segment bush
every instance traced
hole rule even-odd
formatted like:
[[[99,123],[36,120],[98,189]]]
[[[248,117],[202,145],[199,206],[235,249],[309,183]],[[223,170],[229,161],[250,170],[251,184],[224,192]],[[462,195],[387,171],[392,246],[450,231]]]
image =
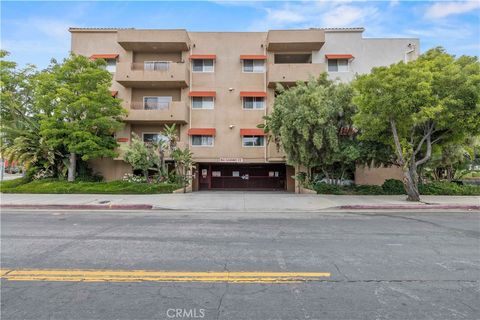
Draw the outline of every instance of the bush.
[[[124,181],[98,182],[82,182],[84,181],[70,182],[53,179],[36,180],[29,182],[24,179],[17,179],[6,181],[0,184],[0,191],[6,193],[33,193],[40,194],[44,193],[61,194],[73,194],[77,193],[84,194],[147,194],[170,193],[180,187],[179,185],[166,183],[153,184],[128,182]]]
[[[346,187],[344,188],[350,189],[352,190],[352,194],[365,195],[380,195],[384,194],[382,187],[377,185],[351,185],[353,186]]]
[[[318,194],[330,194],[341,195],[346,193],[342,189],[342,187],[338,185],[329,184],[321,182],[314,184],[314,189],[317,193]]]
[[[387,179],[382,185],[382,187],[384,194],[391,195],[397,195],[406,194],[404,186],[402,181],[395,179]]]
[[[437,181],[427,184],[423,184],[419,185],[420,194],[425,195],[480,195],[480,186],[468,185],[461,185],[456,183],[444,181]]]

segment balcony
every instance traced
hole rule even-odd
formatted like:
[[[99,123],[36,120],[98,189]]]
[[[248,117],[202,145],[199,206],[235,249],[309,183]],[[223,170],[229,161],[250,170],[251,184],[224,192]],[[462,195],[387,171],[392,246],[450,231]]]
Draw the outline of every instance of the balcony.
[[[117,35],[117,41],[125,50],[139,52],[165,52],[188,51],[190,46],[190,40],[187,31],[183,29],[177,30],[141,30],[130,29],[126,30],[118,30]]]
[[[287,86],[294,85],[298,81],[308,81],[312,77],[318,77],[322,73],[326,71],[325,64],[307,63],[302,64],[299,63],[295,64],[269,64],[267,73],[268,85],[271,88],[275,88],[277,82]]]
[[[189,116],[187,104],[183,101],[175,101],[168,103],[158,103],[158,105],[148,106],[154,109],[145,110],[143,102],[132,102],[130,106],[129,113],[125,120],[126,121],[132,123],[156,123],[160,122],[169,123],[177,123],[184,124],[188,123]]]
[[[323,30],[317,29],[310,29],[308,30],[271,30],[268,32],[267,43],[267,50],[277,52],[305,52],[319,50],[323,45],[325,41],[325,34]]]
[[[166,63],[162,63],[154,66],[150,64],[141,62],[137,63],[122,62],[117,64],[115,80],[126,87],[139,88],[180,88],[187,87],[189,83],[189,77],[188,64],[183,62],[179,63],[170,62]]]

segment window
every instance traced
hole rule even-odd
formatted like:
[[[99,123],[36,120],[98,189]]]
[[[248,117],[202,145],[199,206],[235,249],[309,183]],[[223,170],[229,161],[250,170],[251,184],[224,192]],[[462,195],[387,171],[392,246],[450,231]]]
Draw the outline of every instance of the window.
[[[163,110],[168,109],[172,100],[172,96],[147,96],[143,98],[143,104],[144,110]]]
[[[193,61],[193,72],[213,72],[214,70],[214,60],[212,59],[196,59],[191,61]]]
[[[331,72],[348,72],[349,70],[348,60],[346,59],[329,59],[328,62],[328,71]]]
[[[212,97],[192,97],[192,109],[214,109],[214,98]]]
[[[214,137],[213,136],[201,135],[193,135],[192,138],[192,145],[195,146],[213,146],[214,141]]]
[[[264,64],[264,60],[243,60],[243,72],[247,72],[260,73],[265,71]]]
[[[264,109],[264,97],[244,97],[243,100],[243,109],[249,109],[247,110],[256,109]]]
[[[144,64],[144,70],[149,71],[165,71],[169,69],[170,63],[169,61],[145,61]]]
[[[245,147],[259,147],[264,146],[264,136],[243,136],[242,138],[244,148]]]
[[[168,139],[165,135],[158,133],[143,133],[143,141],[146,143],[154,143],[162,140],[164,141],[168,141]]]
[[[105,69],[111,73],[115,73],[116,69],[116,59],[107,59],[106,62],[107,63]]]

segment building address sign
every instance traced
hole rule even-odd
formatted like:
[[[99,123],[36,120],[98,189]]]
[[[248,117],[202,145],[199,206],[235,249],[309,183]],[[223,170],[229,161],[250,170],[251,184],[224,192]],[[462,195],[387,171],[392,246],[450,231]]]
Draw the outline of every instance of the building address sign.
[[[222,158],[219,158],[219,162],[224,162],[237,163],[241,163],[243,162],[243,158],[224,157],[220,157]]]

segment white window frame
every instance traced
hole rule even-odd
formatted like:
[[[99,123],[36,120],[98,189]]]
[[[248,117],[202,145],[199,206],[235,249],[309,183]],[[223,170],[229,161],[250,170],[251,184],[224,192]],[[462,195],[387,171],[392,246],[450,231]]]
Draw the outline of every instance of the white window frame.
[[[143,64],[144,67],[142,68],[146,71],[167,71],[170,69],[170,65],[171,61],[156,60],[152,60],[150,61],[144,61]],[[166,65],[166,69],[156,69],[155,67],[155,63],[167,64]],[[147,70],[146,65],[150,63],[154,64],[153,65],[153,69],[148,69]]]
[[[192,135],[190,138],[190,145],[193,147],[214,147],[215,143],[215,136],[211,135]],[[212,144],[210,145],[194,145],[193,142],[193,138],[194,136],[198,136],[202,137],[204,136],[211,137],[212,139]]]
[[[261,148],[265,147],[266,143],[265,142],[265,136],[245,135],[247,136],[242,136],[242,147],[247,148]],[[250,146],[246,146],[243,139],[247,137],[263,137],[263,145],[256,145]]]
[[[211,110],[215,109],[215,97],[191,97],[191,109],[194,110]],[[202,98],[202,107],[200,108],[194,108],[194,101],[193,103],[194,98]],[[212,100],[212,107],[206,108],[203,106],[204,98],[211,98]]]
[[[153,111],[155,110],[159,111],[164,110],[169,110],[172,102],[173,102],[173,97],[169,96],[143,96],[142,103],[143,101],[143,110]],[[168,97],[170,98],[170,100],[167,108],[159,109],[145,109],[145,98],[165,98]],[[158,99],[157,102],[158,104]]]
[[[330,73],[339,73],[350,72],[350,60],[348,59],[327,59],[327,70]],[[347,70],[340,71],[338,61],[340,60],[346,60],[347,62]],[[336,62],[337,67],[337,71],[331,71],[328,69],[329,67],[329,62],[335,60]]]
[[[243,97],[242,100],[242,106],[243,110],[250,111],[263,110],[265,109],[266,101],[265,97]],[[252,98],[254,99],[253,104],[254,107],[252,108],[245,108],[245,99],[247,98]],[[261,108],[257,108],[255,107],[256,101],[256,99],[262,99],[263,101],[262,107]]]
[[[243,59],[242,62],[242,73],[250,73],[248,74],[255,73],[265,73],[266,71],[266,61],[263,59]],[[251,71],[245,71],[245,63],[244,65],[245,60],[253,61],[253,70]],[[263,67],[261,71],[255,71],[255,61],[262,61],[263,63]]]
[[[162,133],[164,132],[142,132],[142,141],[145,143],[151,143],[149,142],[145,142],[145,135],[148,134],[152,134],[159,135],[165,137],[165,140],[168,141],[168,140],[164,134]]]
[[[213,73],[215,72],[215,68],[216,60],[214,59],[193,59],[191,62],[191,69],[193,73]],[[210,71],[205,71],[204,69],[205,67],[203,61],[205,61],[206,60],[212,60],[212,70]],[[194,61],[198,61],[201,60],[202,62],[202,71],[195,71],[194,68]]]

